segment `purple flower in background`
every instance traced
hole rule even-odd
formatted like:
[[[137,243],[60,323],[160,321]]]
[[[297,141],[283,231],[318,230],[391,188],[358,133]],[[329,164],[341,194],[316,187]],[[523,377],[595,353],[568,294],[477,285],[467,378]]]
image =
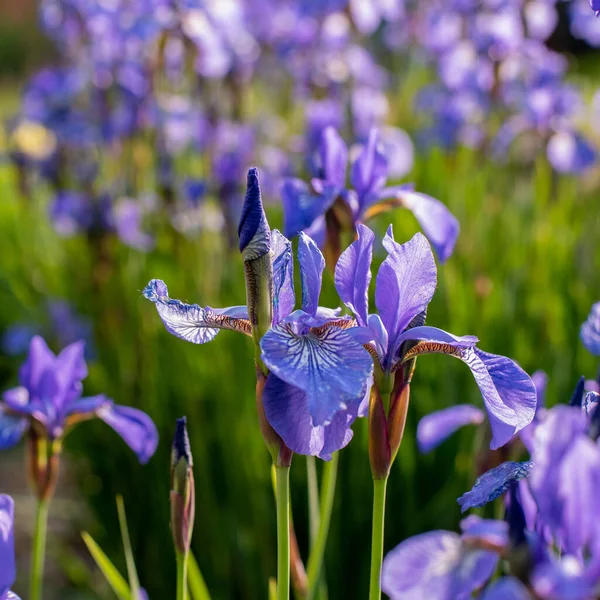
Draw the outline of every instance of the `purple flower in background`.
[[[9,588],[12,586],[16,578],[16,570],[14,548],[14,503],[11,497],[0,493],[0,600],[20,600]]]
[[[580,334],[581,340],[588,351],[595,355],[600,356],[600,302],[593,305],[587,319],[581,327]]]
[[[458,502],[461,507],[461,512],[464,512],[470,508],[478,508],[483,506],[499,497],[514,483],[528,476],[533,466],[532,462],[528,461],[519,463],[510,461],[503,463],[478,477],[472,489],[459,498]]]
[[[595,11],[596,16],[600,16],[600,1],[598,0],[589,0],[590,7]]]
[[[480,390],[492,429],[491,449],[495,449],[507,443],[513,435],[532,421],[536,407],[536,392],[531,379],[516,363],[505,357],[487,353],[476,347],[477,338],[473,336],[458,337],[440,329],[423,325],[427,308],[435,291],[437,280],[435,260],[425,237],[419,233],[402,246],[394,240],[391,226],[382,242],[388,254],[377,275],[375,299],[379,314],[369,314],[368,299],[374,234],[367,226],[358,225],[358,238],[341,256],[335,271],[335,284],[341,299],[355,315],[359,326],[349,331],[365,344],[376,361],[376,371],[391,374],[400,369],[412,369],[411,360],[421,354],[443,353],[460,359],[469,366]],[[409,381],[412,373],[406,372],[404,381]]]
[[[154,453],[158,442],[158,435],[154,423],[144,412],[130,407],[115,405],[112,400],[103,395],[82,398],[82,381],[87,375],[87,366],[84,359],[84,342],[76,342],[66,347],[60,354],[56,355],[48,348],[43,338],[36,336],[31,341],[29,355],[19,371],[20,386],[4,391],[0,405],[0,449],[6,449],[16,444],[31,425],[42,429],[51,440],[62,438],[73,425],[81,421],[97,417],[103,420],[117,432],[136,454],[141,463],[146,463]]]
[[[348,148],[333,127],[328,127],[323,132],[318,152],[318,176],[311,181],[312,189],[305,182],[295,179],[286,180],[282,189],[282,197],[284,209],[284,233],[289,237],[303,231],[309,233],[320,245],[324,244],[326,232],[325,214],[331,214],[342,227],[347,223],[353,227],[383,211],[397,207],[407,208],[414,214],[442,261],[446,260],[452,253],[459,231],[459,225],[456,219],[440,201],[418,192],[409,184],[386,187],[389,170],[388,161],[377,130],[371,129],[367,141],[351,164],[350,175],[351,189],[346,188],[346,181],[348,161]]]
[[[412,600],[418,599],[456,600],[469,598],[473,592],[481,587],[492,577],[499,560],[498,552],[508,541],[506,523],[483,520],[473,516],[461,523],[463,535],[448,531],[434,531],[412,537],[405,541],[388,553],[384,560],[382,574],[382,590],[393,600]]]

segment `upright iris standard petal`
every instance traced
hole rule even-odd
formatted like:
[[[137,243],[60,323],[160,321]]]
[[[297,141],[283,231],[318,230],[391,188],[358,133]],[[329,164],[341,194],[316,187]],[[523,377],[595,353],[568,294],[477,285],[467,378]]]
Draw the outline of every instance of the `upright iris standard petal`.
[[[0,404],[0,450],[8,449],[16,445],[20,440],[28,427],[28,421],[21,417],[8,414],[4,407]]]
[[[528,476],[533,466],[532,461],[518,462],[508,461],[490,470],[478,477],[472,489],[459,498],[458,502],[461,507],[461,511],[464,512],[470,508],[481,507],[501,496],[508,488],[512,484]]]
[[[137,409],[125,406],[105,405],[97,412],[97,416],[105,422],[117,432],[131,449],[135,452],[141,464],[147,463],[154,453],[158,443],[158,432],[151,418],[145,413]]]
[[[267,420],[289,448],[299,454],[318,456],[325,460],[330,460],[332,452],[336,451],[346,446],[352,438],[353,433],[350,428],[357,415],[357,408],[355,404],[354,410],[338,411],[328,425],[315,425],[309,411],[307,396],[302,390],[288,384],[271,373],[268,377],[263,394],[263,403]]]
[[[581,340],[588,351],[595,355],[600,356],[600,302],[593,305],[588,317],[581,327],[580,334]]]
[[[324,327],[312,330],[305,334],[297,334],[290,323],[276,327],[268,331],[261,340],[262,359],[272,373],[284,381],[306,393],[309,412],[315,425],[326,425],[338,411],[347,409],[354,404],[359,405],[366,393],[367,381],[373,370],[372,360],[367,351],[344,330],[331,327]]]
[[[150,281],[143,291],[143,295],[154,303],[167,331],[179,338],[198,344],[202,344],[211,341],[216,336],[220,329],[229,329],[251,335],[251,327],[247,318],[241,318],[237,316],[229,316],[228,311],[236,315],[241,313],[232,309],[213,310],[208,307],[204,308],[196,304],[190,305],[169,297],[167,287],[163,281],[155,279]]]
[[[313,316],[316,314],[322,283],[322,274],[325,267],[325,260],[321,252],[313,240],[304,233],[300,233],[298,247],[298,258],[300,269],[302,288],[302,309],[308,314]]]
[[[333,126],[329,126],[323,131],[319,147],[319,154],[324,174],[322,178],[328,182],[333,184],[341,190],[345,187],[346,179],[346,171],[348,159],[348,151],[346,145]]]
[[[368,315],[368,297],[371,278],[371,265],[374,240],[374,234],[367,226],[360,224],[357,227],[357,240],[350,245],[341,255],[335,268],[335,283],[337,291],[342,301],[356,316],[358,324],[363,327],[367,327]]]
[[[384,246],[388,253],[378,272],[376,282],[376,303],[380,316],[389,336],[387,361],[386,368],[390,367],[400,345],[398,338],[414,317],[426,309],[435,291],[437,279],[436,265],[429,244],[424,236],[418,232],[409,242],[401,245],[395,242],[390,228],[384,239]]]
[[[360,208],[360,213],[368,205],[373,197],[385,184],[388,174],[388,165],[387,160],[379,144],[379,132],[375,129],[371,129],[367,142],[351,167],[351,179],[352,187],[357,191]]]
[[[444,353],[460,359],[468,365],[471,370],[482,395],[487,411],[493,435],[490,447],[495,449],[507,443],[513,435],[531,422],[535,415],[537,399],[535,387],[527,374],[514,361],[502,356],[487,353],[465,342],[471,337],[457,338],[458,342],[446,341],[451,334],[432,327],[417,327],[406,332],[399,339],[426,340],[417,344],[406,353],[402,360],[407,360],[421,354],[434,353]]]
[[[427,415],[420,420],[417,429],[417,439],[420,451],[424,453],[430,452],[457,430],[462,427],[469,424],[481,424],[485,418],[483,411],[471,405],[465,404],[450,407]]]
[[[21,366],[19,372],[19,378],[21,385],[30,390],[30,395],[35,395],[39,385],[43,374],[47,371],[52,369],[54,365],[56,357],[48,347],[44,339],[39,336],[34,336],[30,343],[29,352],[26,360]]]
[[[56,411],[59,415],[68,403],[81,394],[82,388],[81,380],[87,377],[88,372],[84,355],[85,341],[77,341],[63,349],[56,357],[54,370],[56,383],[58,387],[57,401],[53,404]]]
[[[501,577],[488,586],[481,597],[481,600],[533,600],[526,587],[516,578],[508,576],[509,577]]]
[[[304,181],[297,179],[286,179],[282,186],[281,192],[284,215],[284,236],[292,237],[309,228],[331,207],[339,193],[339,189],[334,185],[324,185],[321,194],[312,193],[309,187]]]
[[[492,576],[498,561],[498,556],[493,552],[469,549],[464,545],[459,534],[447,531],[433,531],[410,538],[398,546],[385,557],[382,573],[382,589],[393,600],[455,600],[459,598],[468,598],[472,592],[482,586]]]
[[[4,495],[0,495],[0,598],[3,598],[15,581],[16,575],[16,570],[14,550],[14,503],[11,497]]]
[[[258,169],[252,168],[248,170],[247,179],[247,188],[246,195],[238,228],[239,244],[239,248],[244,256],[244,260],[252,260],[263,256],[270,251],[271,245],[269,225],[264,210],[262,202],[258,177]]]
[[[278,324],[294,310],[295,300],[293,272],[293,260],[292,245],[290,241],[286,238],[277,230],[272,230],[273,267],[273,323]]]
[[[395,188],[385,188],[379,196],[387,197],[393,192],[400,202],[402,206],[411,211],[419,223],[425,235],[433,247],[440,260],[444,262],[452,255],[460,230],[460,225],[456,218],[442,202],[425,194],[408,189],[407,186],[399,186]]]

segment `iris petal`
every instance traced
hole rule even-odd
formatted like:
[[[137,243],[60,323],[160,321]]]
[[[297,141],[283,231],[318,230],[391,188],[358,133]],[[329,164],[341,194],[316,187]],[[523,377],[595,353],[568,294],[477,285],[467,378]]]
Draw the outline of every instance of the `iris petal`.
[[[208,307],[201,307],[197,304],[189,305],[178,300],[169,298],[167,286],[160,280],[152,279],[143,291],[143,295],[154,303],[167,331],[179,338],[198,344],[202,344],[211,341],[216,336],[220,329],[228,329],[251,335],[251,327],[248,319],[235,316],[241,313],[236,306],[229,309],[212,309]]]
[[[272,230],[272,237],[273,261],[273,286],[274,290],[273,301],[273,323],[277,324],[294,310],[295,298],[293,276],[293,260],[292,245],[290,241],[277,230]]]
[[[285,179],[281,192],[284,214],[284,235],[289,238],[308,228],[331,207],[339,193],[339,187],[332,185],[324,185],[321,195],[312,193],[308,185],[304,181],[297,179]]]
[[[420,420],[417,429],[417,438],[419,446],[421,452],[426,453],[434,449],[452,434],[460,428],[469,424],[481,424],[484,420],[484,413],[479,409],[471,405],[465,404],[450,407],[427,415]]]
[[[11,497],[6,495],[0,495],[0,599],[4,596],[15,581],[16,575],[16,570],[14,550],[14,503]]]
[[[316,314],[322,283],[322,274],[325,267],[325,260],[321,252],[313,240],[306,233],[301,232],[299,238],[298,249],[297,253],[300,269],[302,288],[302,308],[306,313],[314,316]]]
[[[510,577],[502,577],[491,584],[485,591],[480,600],[533,600],[527,589],[518,579],[508,576]]]
[[[366,225],[358,224],[357,229],[357,240],[350,245],[341,255],[335,268],[335,285],[339,295],[343,302],[356,316],[359,325],[366,327],[368,316],[368,296],[371,277],[371,265],[374,240],[374,234]]]
[[[322,133],[319,149],[319,153],[324,173],[324,179],[342,189],[346,186],[346,172],[348,160],[348,150],[344,142],[337,132],[332,126],[328,126]]]
[[[0,403],[0,450],[8,449],[16,445],[20,440],[28,427],[28,421],[24,418],[7,414],[2,405]]]
[[[357,193],[361,213],[366,209],[371,201],[377,197],[377,192],[384,186],[387,179],[388,171],[388,165],[387,160],[380,146],[379,133],[375,128],[370,130],[367,142],[363,147],[360,153],[353,163],[351,169],[351,180],[352,186]]]
[[[359,405],[366,393],[367,381],[373,370],[372,360],[367,351],[344,330],[332,327],[314,330],[302,335],[295,333],[291,324],[284,324],[276,327],[268,331],[261,340],[262,358],[269,369],[279,378],[306,393],[309,412],[315,425],[326,425],[338,411],[345,410],[353,404]]]
[[[461,511],[464,512],[470,508],[479,508],[494,500],[503,494],[508,488],[512,484],[528,476],[533,466],[531,461],[520,462],[507,461],[478,477],[472,489],[459,498],[458,502],[461,507]]]

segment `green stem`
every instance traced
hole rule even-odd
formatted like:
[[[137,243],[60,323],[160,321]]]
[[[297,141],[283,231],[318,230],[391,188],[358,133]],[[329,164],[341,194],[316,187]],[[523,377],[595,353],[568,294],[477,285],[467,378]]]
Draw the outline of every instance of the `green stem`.
[[[313,600],[318,590],[327,541],[330,525],[336,486],[339,457],[339,452],[333,453],[331,461],[325,463],[323,470],[323,474],[321,495],[320,518],[318,534],[310,553],[307,570],[308,578],[308,589],[306,600]]]
[[[42,594],[45,554],[49,500],[38,499],[37,505],[32,555],[30,582],[30,600],[42,600]]]
[[[381,596],[381,571],[383,559],[384,527],[387,478],[383,479],[374,479],[373,519],[372,524],[372,539],[371,562],[370,589],[369,600],[380,600]]]
[[[277,535],[278,558],[277,571],[277,600],[289,600],[290,596],[290,501],[289,478],[290,467],[275,466],[276,482]]]
[[[187,592],[187,576],[188,554],[183,554],[178,552],[176,553],[177,573],[177,585],[176,600],[187,600],[188,595]]]
[[[315,544],[318,535],[320,519],[319,510],[319,496],[317,472],[315,457],[310,455],[306,455],[307,477],[308,496],[309,516],[309,539],[311,552]]]

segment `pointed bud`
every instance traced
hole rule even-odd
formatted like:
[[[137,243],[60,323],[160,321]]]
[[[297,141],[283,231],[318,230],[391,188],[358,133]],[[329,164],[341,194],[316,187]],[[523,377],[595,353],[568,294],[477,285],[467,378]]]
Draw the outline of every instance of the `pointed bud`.
[[[176,421],[176,430],[172,448],[171,475],[171,490],[170,494],[171,508],[171,526],[175,549],[177,553],[182,554],[189,552],[195,513],[195,498],[194,481],[192,468],[193,464],[186,424],[186,418],[182,417]]]
[[[391,464],[394,461],[402,441],[407,417],[410,395],[410,383],[404,382],[402,373],[397,373],[394,388],[391,395],[390,408],[388,419],[388,437],[391,454]]]
[[[259,343],[261,338],[271,326],[272,321],[273,301],[273,274],[271,250],[271,234],[262,203],[258,178],[258,171],[255,167],[248,171],[248,180],[246,196],[238,230],[240,246],[244,259],[247,301],[249,318],[252,326],[252,334],[255,345],[257,363],[265,375],[267,371],[260,359],[260,350]]]
[[[581,407],[584,395],[585,383],[585,377],[581,376],[578,382],[571,398],[569,402],[569,406]]]
[[[387,427],[387,422],[385,410],[379,390],[375,383],[371,389],[368,423],[369,431],[369,457],[373,479],[387,479],[390,469],[392,459]]]

